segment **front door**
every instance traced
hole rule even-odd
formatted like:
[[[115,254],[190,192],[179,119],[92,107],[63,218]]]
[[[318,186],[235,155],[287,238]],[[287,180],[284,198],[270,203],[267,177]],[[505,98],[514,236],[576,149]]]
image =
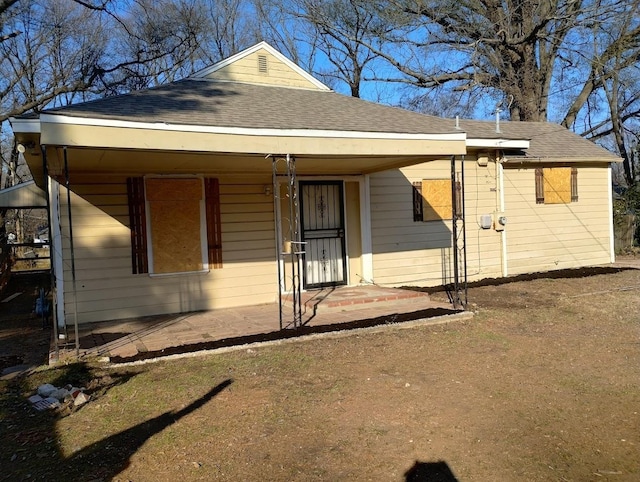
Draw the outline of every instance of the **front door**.
[[[344,223],[343,181],[322,181],[320,182],[300,182],[301,196],[301,206],[302,239],[305,243],[304,248],[304,288],[312,288],[347,284],[346,269]]]

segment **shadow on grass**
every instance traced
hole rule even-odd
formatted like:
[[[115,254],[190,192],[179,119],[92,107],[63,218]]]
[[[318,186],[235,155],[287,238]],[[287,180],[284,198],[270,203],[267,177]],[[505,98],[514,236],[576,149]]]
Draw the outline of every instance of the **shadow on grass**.
[[[24,377],[0,384],[0,418],[3,422],[0,426],[0,443],[4,449],[0,452],[0,464],[3,468],[0,480],[46,480],[50,481],[87,480],[97,481],[110,480],[129,465],[131,456],[149,439],[185,416],[199,409],[231,384],[233,380],[227,379],[181,410],[167,412],[98,441],[67,457],[63,455],[56,433],[56,424],[60,417],[70,413],[68,409],[57,413],[35,411],[25,399],[25,394],[33,393],[36,385],[46,382],[59,387],[67,384],[86,387],[92,401],[99,399],[114,387],[125,383],[139,373],[133,372],[114,374],[95,371],[85,363],[75,363],[58,368],[53,379],[50,371],[32,374],[30,379]]]
[[[179,411],[167,412],[90,445],[68,458],[65,462],[66,470],[70,473],[87,480],[109,480],[129,466],[131,456],[150,438],[175,423],[183,417],[202,407],[231,384],[233,380],[227,379],[210,390],[204,395]]]
[[[446,462],[442,461],[434,462],[422,462],[416,461],[412,467],[404,474],[406,482],[458,482],[458,480],[453,473]]]

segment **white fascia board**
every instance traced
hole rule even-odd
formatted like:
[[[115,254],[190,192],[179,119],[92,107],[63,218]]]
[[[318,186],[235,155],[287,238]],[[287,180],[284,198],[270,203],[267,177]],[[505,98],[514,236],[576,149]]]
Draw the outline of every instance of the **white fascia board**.
[[[41,114],[40,119],[42,123],[87,126],[124,128],[150,130],[159,130],[181,132],[189,132],[268,137],[302,137],[325,138],[348,138],[416,140],[464,141],[466,137],[464,133],[430,134],[416,134],[385,132],[322,130],[306,129],[280,129],[210,126],[138,122],[106,119],[86,118],[46,114]]]
[[[331,89],[304,70],[266,42],[263,41],[255,45],[233,55],[209,67],[203,69],[191,75],[190,78],[200,78],[205,77],[247,56],[252,54],[261,49],[265,50],[319,88],[326,91],[331,91]]]
[[[41,131],[40,123],[40,119],[20,119],[12,117],[8,119],[14,133],[26,133],[24,134],[32,133],[39,134]]]
[[[499,138],[495,139],[475,138],[467,138],[466,145],[472,148],[486,148],[509,149],[528,149],[530,146],[530,141],[525,139],[505,139]]]
[[[618,157],[610,158],[586,157],[564,157],[560,156],[556,157],[511,157],[505,156],[503,163],[507,164],[538,163],[593,163],[595,162],[606,163],[614,162],[613,163],[623,162],[622,158],[616,158]]]

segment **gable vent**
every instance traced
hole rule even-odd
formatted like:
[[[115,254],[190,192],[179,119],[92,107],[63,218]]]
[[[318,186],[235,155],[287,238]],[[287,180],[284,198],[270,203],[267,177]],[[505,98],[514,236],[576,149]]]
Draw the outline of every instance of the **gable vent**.
[[[263,74],[267,74],[268,72],[268,67],[267,56],[265,55],[258,55],[258,71]]]

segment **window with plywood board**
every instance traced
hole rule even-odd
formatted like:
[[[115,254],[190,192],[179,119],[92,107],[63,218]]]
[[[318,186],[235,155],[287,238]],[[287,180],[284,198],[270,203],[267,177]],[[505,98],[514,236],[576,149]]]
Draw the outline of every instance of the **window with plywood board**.
[[[156,177],[147,178],[130,178],[127,182],[129,195],[133,274],[142,273],[162,274],[191,272],[222,267],[219,186],[217,179],[211,178],[204,179],[197,177],[169,178]]]
[[[424,179],[420,182],[416,182],[412,183],[413,191],[413,215],[414,221],[424,221],[447,220],[452,219],[454,215],[452,192],[450,179]],[[461,182],[455,182],[455,188],[456,200],[455,198],[456,207],[455,211],[458,218],[462,215],[459,207],[462,205],[461,192]]]
[[[578,186],[577,177],[578,171],[576,167],[548,167],[544,168],[536,168],[535,173],[535,178],[536,204],[566,204],[578,201]]]

